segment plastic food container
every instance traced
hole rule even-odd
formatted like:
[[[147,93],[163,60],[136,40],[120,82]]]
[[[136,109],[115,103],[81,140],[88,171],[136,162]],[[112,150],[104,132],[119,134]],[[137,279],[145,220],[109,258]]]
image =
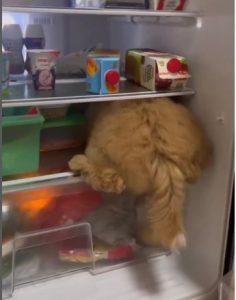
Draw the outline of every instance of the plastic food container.
[[[23,108],[14,108],[16,109],[4,110],[3,111],[2,125],[3,131],[2,147],[3,151],[2,157],[3,163],[3,176],[13,175],[36,171],[39,165],[39,155],[40,135],[40,131],[44,121],[44,119],[38,111],[35,111],[34,114],[28,114],[29,109]]]
[[[36,49],[32,50],[27,50],[27,55],[29,56],[30,62],[30,67],[32,75],[34,86],[36,90],[53,90],[55,87],[55,82],[56,74],[55,76],[56,61],[57,57],[60,53],[61,52],[57,50],[43,49]]]
[[[46,120],[43,126],[41,133],[41,145],[40,147],[41,151],[47,151],[67,149],[77,147],[79,147],[83,145],[85,141],[85,129],[86,121],[85,117],[81,114],[74,115],[69,115],[63,118],[52,119]]]

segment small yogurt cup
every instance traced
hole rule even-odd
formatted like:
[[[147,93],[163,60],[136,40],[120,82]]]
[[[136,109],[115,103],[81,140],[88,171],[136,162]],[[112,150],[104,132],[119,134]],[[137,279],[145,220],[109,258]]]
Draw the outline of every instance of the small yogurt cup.
[[[60,53],[60,51],[59,50],[49,49],[34,49],[32,50],[28,50],[27,53],[29,57],[30,61],[31,70],[34,86],[36,90],[53,90],[55,87],[56,72],[55,71],[57,58]]]

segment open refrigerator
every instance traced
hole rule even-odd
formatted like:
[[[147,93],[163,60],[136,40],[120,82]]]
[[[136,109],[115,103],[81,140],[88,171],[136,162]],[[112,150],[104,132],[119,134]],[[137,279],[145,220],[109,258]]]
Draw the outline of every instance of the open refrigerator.
[[[105,48],[120,49],[123,62],[127,48],[153,48],[164,52],[177,53],[187,58],[192,76],[187,88],[182,91],[156,92],[147,90],[139,86],[134,86],[122,78],[120,93],[112,95],[93,95],[85,93],[85,82],[83,76],[58,77],[56,81],[56,93],[46,95],[38,94],[30,87],[30,79],[26,76],[15,76],[14,81],[10,83],[10,97],[1,99],[3,109],[25,108],[33,106],[56,109],[62,105],[85,105],[89,102],[127,100],[170,96],[190,108],[203,124],[214,146],[214,162],[198,183],[188,188],[187,199],[185,207],[185,221],[187,233],[187,247],[179,254],[172,253],[159,249],[147,249],[138,252],[137,257],[128,261],[101,263],[89,260],[81,264],[60,262],[56,258],[55,246],[65,240],[82,238],[87,252],[92,256],[94,251],[93,233],[89,222],[59,226],[53,230],[27,231],[17,233],[14,238],[1,249],[8,255],[8,274],[2,284],[4,297],[10,297],[14,300],[43,299],[82,299],[86,300],[95,299],[155,299],[168,300],[201,299],[214,300],[219,299],[222,275],[232,269],[232,262],[225,269],[225,263],[233,252],[230,216],[232,212],[233,182],[234,175],[233,160],[234,89],[233,84],[233,43],[234,5],[233,1],[188,1],[185,11],[158,11],[131,9],[91,9],[70,7],[69,1],[17,0],[4,0],[3,5],[3,20],[20,23],[23,32],[28,24],[41,24],[44,28],[46,48],[60,50],[63,55],[100,45]],[[44,151],[40,154],[40,166],[38,172],[28,173],[24,176],[3,177],[3,209],[13,208],[12,212],[15,223],[20,217],[17,205],[27,209],[27,203],[33,200],[43,203],[47,202],[45,195],[61,196],[75,193],[80,184],[84,192],[91,193],[78,176],[73,176],[66,167],[68,161],[78,150],[72,149],[65,151],[58,149],[48,153]],[[24,263],[21,269],[17,268],[18,261],[23,258]],[[55,135],[52,132],[48,139],[52,141]],[[48,211],[48,218],[52,217],[53,212]]]

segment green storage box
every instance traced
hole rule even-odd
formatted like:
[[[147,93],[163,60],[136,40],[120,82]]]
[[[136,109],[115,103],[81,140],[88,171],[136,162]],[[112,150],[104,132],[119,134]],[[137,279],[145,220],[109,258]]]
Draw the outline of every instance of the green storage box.
[[[40,135],[40,131],[44,121],[44,118],[38,113],[30,115],[25,114],[29,111],[29,108],[17,108],[13,109],[9,109],[3,110],[2,127],[2,146],[3,150],[2,157],[3,172],[3,176],[15,175],[24,173],[37,171],[39,164]]]

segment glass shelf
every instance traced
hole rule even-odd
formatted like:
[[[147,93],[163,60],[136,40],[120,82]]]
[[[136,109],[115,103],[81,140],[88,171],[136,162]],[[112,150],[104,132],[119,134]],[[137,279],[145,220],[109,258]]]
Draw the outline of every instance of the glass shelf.
[[[87,93],[85,80],[81,79],[75,80],[57,80],[55,91],[37,91],[35,90],[31,81],[17,82],[10,85],[9,96],[2,98],[2,108],[11,107],[38,106],[53,106],[76,103],[99,102],[104,101],[127,100],[134,100],[152,98],[164,97],[185,96],[194,94],[194,90],[190,88],[187,88],[183,90],[174,91],[151,91],[126,80],[122,80],[120,86],[120,92],[116,94],[100,95]]]
[[[86,9],[76,8],[54,7],[40,7],[12,6],[8,6],[4,5],[2,8],[2,12],[13,12],[36,13],[58,14],[79,15],[100,15],[105,16],[103,15],[112,16],[136,16],[159,17],[180,17],[197,18],[200,14],[196,12],[182,11],[157,11],[137,9],[98,9]]]

